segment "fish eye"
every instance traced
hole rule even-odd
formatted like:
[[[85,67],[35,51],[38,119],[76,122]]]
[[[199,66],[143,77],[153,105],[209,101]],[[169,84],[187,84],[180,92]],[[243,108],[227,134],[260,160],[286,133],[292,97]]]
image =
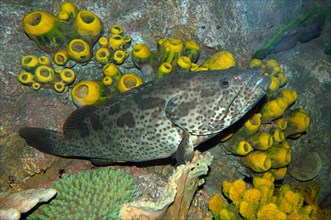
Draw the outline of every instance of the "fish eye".
[[[231,85],[230,84],[229,80],[225,79],[221,81],[221,84],[222,88],[227,88]]]

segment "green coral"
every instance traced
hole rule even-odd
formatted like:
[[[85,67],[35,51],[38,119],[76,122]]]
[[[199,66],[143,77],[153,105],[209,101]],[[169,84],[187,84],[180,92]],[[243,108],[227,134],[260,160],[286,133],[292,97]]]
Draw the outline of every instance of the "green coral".
[[[137,195],[138,188],[133,178],[120,169],[99,169],[94,171],[79,172],[79,173],[66,176],[65,177],[54,182],[50,187],[56,189],[58,192],[57,196],[48,204],[44,204],[35,212],[28,216],[28,219],[118,219],[119,211],[123,204],[127,203]]]

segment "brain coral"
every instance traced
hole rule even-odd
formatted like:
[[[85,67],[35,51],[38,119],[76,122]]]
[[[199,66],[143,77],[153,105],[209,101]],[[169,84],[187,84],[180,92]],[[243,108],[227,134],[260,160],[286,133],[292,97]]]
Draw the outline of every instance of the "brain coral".
[[[28,219],[118,219],[119,211],[123,204],[128,202],[137,195],[138,188],[133,178],[120,169],[108,169],[104,168],[93,171],[80,172],[76,174],[69,175],[54,182],[51,187],[57,190],[58,192],[55,198],[48,204],[43,205],[35,212],[28,216]]]

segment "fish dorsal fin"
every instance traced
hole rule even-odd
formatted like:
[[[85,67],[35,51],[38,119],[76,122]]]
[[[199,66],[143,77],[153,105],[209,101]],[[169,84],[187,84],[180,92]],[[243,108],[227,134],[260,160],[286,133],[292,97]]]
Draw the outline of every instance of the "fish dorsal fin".
[[[86,119],[90,117],[95,114],[93,114],[96,108],[95,106],[85,106],[83,107],[78,109],[71,113],[69,117],[66,120],[63,126],[63,131],[66,136],[72,136],[79,135],[84,136],[84,134],[88,133],[88,128],[86,123]]]

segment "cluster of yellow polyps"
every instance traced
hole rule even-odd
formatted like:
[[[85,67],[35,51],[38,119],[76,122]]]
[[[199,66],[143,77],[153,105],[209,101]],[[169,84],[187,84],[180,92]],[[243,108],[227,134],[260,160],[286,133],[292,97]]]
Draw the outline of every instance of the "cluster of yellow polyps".
[[[315,204],[304,205],[304,197],[300,192],[294,191],[287,185],[283,185],[278,191],[277,195],[274,193],[275,189],[272,175],[265,174],[264,177],[253,177],[253,187],[247,188],[246,184],[243,180],[239,179],[231,183],[232,182],[223,181],[223,193],[225,197],[231,201],[231,205],[224,202],[221,195],[217,194],[209,201],[209,208],[213,216],[216,220],[221,219],[237,219],[241,218],[248,219],[259,219],[263,220],[282,219],[313,219],[317,217],[318,206]]]
[[[19,74],[18,78],[21,83],[25,85],[31,86],[34,90],[38,90],[42,87],[47,88],[53,88],[57,92],[61,93],[66,89],[68,85],[70,85],[74,82],[75,78],[75,74],[73,70],[66,68],[62,69],[58,68],[53,68],[50,60],[47,56],[43,56],[37,57],[33,55],[27,55],[22,58],[21,63],[24,71]]]
[[[242,163],[252,171],[250,175],[255,175],[266,172],[272,173],[277,180],[283,179],[286,174],[288,165],[291,161],[291,147],[285,138],[296,138],[308,130],[310,122],[308,114],[302,109],[289,109],[297,99],[297,94],[295,90],[289,89],[278,89],[285,85],[287,81],[285,71],[281,68],[276,60],[259,61],[255,59],[251,61],[250,66],[255,68],[260,67],[263,74],[268,75],[272,78],[272,82],[269,88],[267,95],[266,102],[261,106],[260,110],[245,121],[243,126],[236,131],[229,134],[223,141],[227,141],[225,144],[232,153],[241,157]]]
[[[25,16],[23,20],[23,27],[25,32],[32,40],[36,42],[39,48],[45,52],[54,53],[53,61],[58,65],[64,66],[71,59],[77,62],[86,62],[90,60],[93,54],[92,49],[95,43],[103,32],[103,26],[99,18],[93,12],[86,10],[79,10],[71,3],[65,2],[60,6],[60,11],[57,16],[41,10],[34,11]]]
[[[108,64],[109,63],[114,63],[118,65],[123,64],[129,54],[126,49],[130,46],[131,42],[131,40],[130,36],[123,35],[123,29],[120,25],[116,24],[111,27],[110,28],[109,33],[109,37],[103,36],[98,40],[99,48],[96,52],[95,57],[96,60],[100,63],[104,65]]]

